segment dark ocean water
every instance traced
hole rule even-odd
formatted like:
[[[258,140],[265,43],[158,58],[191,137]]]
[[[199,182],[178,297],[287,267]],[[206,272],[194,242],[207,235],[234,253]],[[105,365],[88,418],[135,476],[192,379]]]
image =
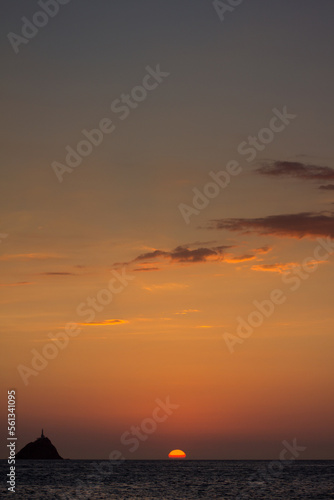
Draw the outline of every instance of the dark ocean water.
[[[238,500],[255,499],[269,499],[292,500],[321,499],[325,500],[334,499],[334,461],[301,461],[287,462],[253,461],[120,461],[115,465],[108,461],[74,460],[61,461],[17,461],[16,466],[16,494],[9,493],[5,484],[8,467],[6,460],[0,463],[2,479],[0,492],[1,498],[11,498],[28,500],[41,499],[119,499],[170,500],[199,499],[234,499]]]

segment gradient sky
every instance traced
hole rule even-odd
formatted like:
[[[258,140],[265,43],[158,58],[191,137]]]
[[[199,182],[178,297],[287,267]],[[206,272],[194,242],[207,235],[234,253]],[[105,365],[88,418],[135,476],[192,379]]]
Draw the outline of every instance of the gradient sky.
[[[17,390],[17,428],[20,447],[38,436],[42,427],[64,458],[105,458],[117,448],[128,458],[166,458],[173,448],[185,450],[188,458],[243,459],[278,458],[284,439],[307,447],[300,458],[333,458],[333,255],[322,261],[295,292],[282,280],[315,251],[318,238],[334,238],[333,53],[333,0],[246,1],[220,20],[210,0],[129,0],[116,2],[71,0],[15,55],[6,34],[21,33],[23,15],[30,19],[39,8],[36,1],[3,2],[1,21],[3,119],[0,245],[2,324],[1,335],[3,402],[8,388]],[[73,147],[83,138],[81,130],[96,128],[102,118],[111,118],[117,128],[59,184],[51,165],[53,161],[64,162],[66,145]],[[211,171],[220,172],[230,160],[238,160],[243,171],[186,225],[178,207],[181,203],[192,205],[194,187],[203,192]],[[81,332],[26,386],[18,372],[17,365],[30,366],[33,348],[39,350],[69,322],[80,323]],[[246,318],[254,309],[253,300],[264,301],[277,288],[283,290],[287,300],[230,354],[223,334],[235,334],[239,317]],[[109,108],[112,102],[141,83],[149,67],[159,66],[170,75],[123,121]],[[120,441],[120,435],[152,415],[157,399],[167,399],[180,406],[133,454]],[[238,152],[239,144],[269,125],[273,108],[284,109],[297,116],[252,162]],[[113,269],[122,268],[135,279],[91,320],[77,314],[77,306],[107,286]],[[1,428],[6,429],[6,411],[2,412]]]

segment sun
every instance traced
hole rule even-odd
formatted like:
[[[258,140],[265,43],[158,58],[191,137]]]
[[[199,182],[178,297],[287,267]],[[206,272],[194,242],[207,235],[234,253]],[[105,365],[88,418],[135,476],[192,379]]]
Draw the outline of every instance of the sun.
[[[169,458],[178,459],[182,458],[186,458],[186,454],[182,450],[176,449],[177,450],[173,450],[168,454]]]

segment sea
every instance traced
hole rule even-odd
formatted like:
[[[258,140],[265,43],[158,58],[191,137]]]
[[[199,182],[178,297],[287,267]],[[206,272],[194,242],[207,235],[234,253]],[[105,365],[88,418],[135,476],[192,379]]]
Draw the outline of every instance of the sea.
[[[85,500],[94,499],[145,500],[226,499],[244,500],[248,499],[307,500],[325,500],[334,499],[334,461],[288,461],[284,462],[274,461],[199,461],[195,460],[175,461],[156,460],[144,461],[124,461],[114,462],[97,460],[21,461],[16,462],[15,478],[16,484],[15,494],[8,492],[6,484],[6,475],[9,471],[7,461],[2,460],[0,466],[2,479],[0,493],[0,497],[26,500],[43,499],[67,500],[78,499]]]

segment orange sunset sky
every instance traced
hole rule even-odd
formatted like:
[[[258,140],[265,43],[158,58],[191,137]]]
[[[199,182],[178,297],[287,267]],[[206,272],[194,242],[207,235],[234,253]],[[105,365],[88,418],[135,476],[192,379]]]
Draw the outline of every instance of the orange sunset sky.
[[[189,459],[257,459],[278,457],[284,439],[306,447],[300,458],[333,458],[333,346],[334,178],[332,68],[329,46],[333,46],[332,3],[325,1],[322,10],[307,0],[301,12],[288,2],[286,10],[256,0],[252,8],[247,2],[222,24],[211,4],[183,1],[178,12],[165,2],[130,3],[114,6],[108,1],[98,9],[87,1],[79,8],[74,1],[16,55],[9,45],[2,49],[5,68],[3,85],[5,125],[2,146],[1,221],[0,225],[2,400],[9,389],[16,389],[18,447],[37,438],[42,427],[64,458],[107,458],[114,449],[129,459],[161,459],[174,449],[182,449]],[[95,130],[104,117],[113,121],[115,130],[59,182],[52,165],[54,161],[65,163],[66,145],[74,149],[83,138],[82,129]],[[168,74],[124,120],[110,106],[143,82],[148,67],[157,69]],[[158,402],[168,399],[176,407],[134,451],[120,440],[123,434],[152,416]],[[225,172],[233,159],[241,169],[210,199],[193,201],[213,179],[209,172]],[[249,136],[256,137],[285,106],[291,116],[265,145],[249,146]],[[261,323],[242,337],[237,327],[262,303],[280,295],[269,316],[253,315]],[[46,344],[55,346],[45,368],[36,370],[31,363],[37,351],[41,355]],[[5,34],[20,22],[15,8],[9,5],[7,20],[3,20]],[[69,322],[74,324],[65,349],[57,347],[56,340],[70,330]],[[182,214],[182,204],[194,209],[187,222]],[[254,153],[245,154],[245,141]],[[4,411],[1,426],[6,428]]]

